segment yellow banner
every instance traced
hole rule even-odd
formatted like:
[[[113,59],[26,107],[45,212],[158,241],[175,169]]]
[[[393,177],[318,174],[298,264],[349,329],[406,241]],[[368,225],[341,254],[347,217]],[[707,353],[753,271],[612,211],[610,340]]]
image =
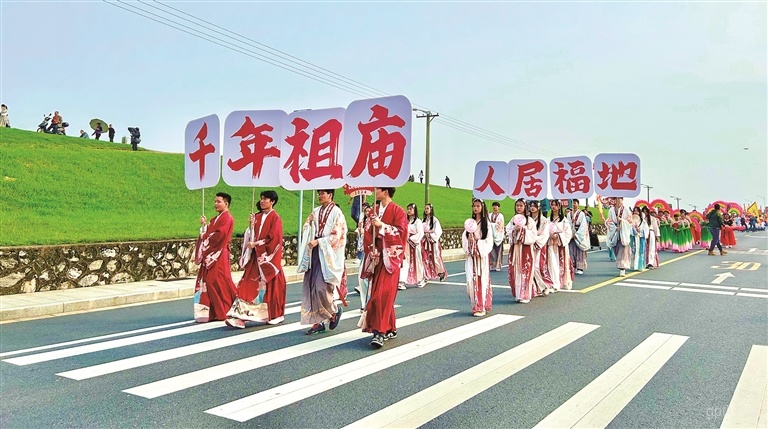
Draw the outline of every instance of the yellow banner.
[[[758,217],[760,214],[759,210],[755,201],[747,208],[747,212],[753,216]]]

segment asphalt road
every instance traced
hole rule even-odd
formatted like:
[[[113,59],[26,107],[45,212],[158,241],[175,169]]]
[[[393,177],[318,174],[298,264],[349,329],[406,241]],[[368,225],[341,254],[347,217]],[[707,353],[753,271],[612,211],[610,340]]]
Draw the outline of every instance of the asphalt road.
[[[187,299],[0,325],[0,428],[64,427],[209,427],[334,428],[357,423],[365,427],[406,416],[393,426],[513,428],[572,425],[576,410],[592,410],[579,424],[590,427],[635,428],[639,427],[720,428],[754,345],[768,346],[768,233],[738,234],[738,247],[724,256],[707,256],[705,252],[661,253],[662,267],[620,278],[605,251],[589,253],[589,269],[575,280],[575,292],[562,292],[518,305],[511,297],[505,272],[492,273],[494,308],[486,318],[472,318],[463,282],[463,262],[448,263],[449,277],[444,284],[431,283],[422,289],[411,288],[398,294],[399,337],[377,352],[369,349],[369,337],[356,329],[358,296],[350,296],[347,317],[335,331],[306,337],[297,325],[301,284],[288,285],[289,314],[284,325],[233,330],[220,324],[191,324],[191,300]],[[764,367],[747,379],[765,377]]]

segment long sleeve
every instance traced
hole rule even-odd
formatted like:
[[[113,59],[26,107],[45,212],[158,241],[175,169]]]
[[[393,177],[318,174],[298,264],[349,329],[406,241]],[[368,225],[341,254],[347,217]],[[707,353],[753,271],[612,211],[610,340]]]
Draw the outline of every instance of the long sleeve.
[[[492,251],[494,243],[493,239],[493,235],[491,229],[494,225],[490,225],[486,219],[486,224],[488,228],[488,232],[485,239],[480,238],[477,243],[478,245],[478,251],[481,256],[487,256]],[[479,231],[481,226],[478,226]]]
[[[410,233],[409,240],[415,244],[419,244],[424,236],[424,232],[423,225],[421,220],[417,218],[413,224],[409,224],[409,235]]]
[[[547,218],[542,217],[540,223],[541,223],[537,231],[535,243],[539,249],[545,247],[549,239],[550,235],[549,226],[549,222]],[[535,226],[535,220],[534,223]]]

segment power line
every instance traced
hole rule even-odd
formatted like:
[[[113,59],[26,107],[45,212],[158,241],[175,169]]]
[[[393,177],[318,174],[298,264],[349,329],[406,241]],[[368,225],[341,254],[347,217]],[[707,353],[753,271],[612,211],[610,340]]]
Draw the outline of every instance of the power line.
[[[130,5],[121,0],[115,0],[123,6],[105,0],[101,1],[142,17],[233,51],[267,63],[293,73],[365,98],[387,96],[391,94],[375,88],[284,52],[217,25],[208,21],[158,1],[156,3],[179,14],[164,10],[154,5],[139,0],[140,4],[182,21],[181,22],[134,5]],[[443,114],[444,120],[437,122],[448,127],[482,139],[500,144],[550,156],[560,156],[555,152],[542,149],[482,128]],[[180,14],[194,18],[197,22],[179,15]],[[208,33],[209,32],[221,35],[224,39]],[[196,26],[196,28],[185,25],[183,22]],[[226,33],[237,36],[239,40]],[[423,107],[415,103],[414,106]],[[206,31],[201,31],[201,27]]]

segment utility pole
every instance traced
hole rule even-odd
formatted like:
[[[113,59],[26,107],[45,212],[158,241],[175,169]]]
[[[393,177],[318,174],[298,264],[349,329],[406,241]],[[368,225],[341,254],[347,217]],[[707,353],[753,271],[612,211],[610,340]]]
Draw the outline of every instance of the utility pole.
[[[642,184],[641,185],[641,186],[646,188],[647,190],[647,200],[646,200],[650,205],[650,189],[654,188],[653,187],[648,185]]]
[[[673,196],[670,196],[670,198],[677,200],[677,210],[679,210],[679,203],[682,198],[677,197]]]
[[[430,168],[430,124],[433,119],[439,116],[439,114],[424,110],[415,108],[411,109],[417,113],[417,118],[426,118],[426,140],[425,163],[425,205],[429,203]]]

